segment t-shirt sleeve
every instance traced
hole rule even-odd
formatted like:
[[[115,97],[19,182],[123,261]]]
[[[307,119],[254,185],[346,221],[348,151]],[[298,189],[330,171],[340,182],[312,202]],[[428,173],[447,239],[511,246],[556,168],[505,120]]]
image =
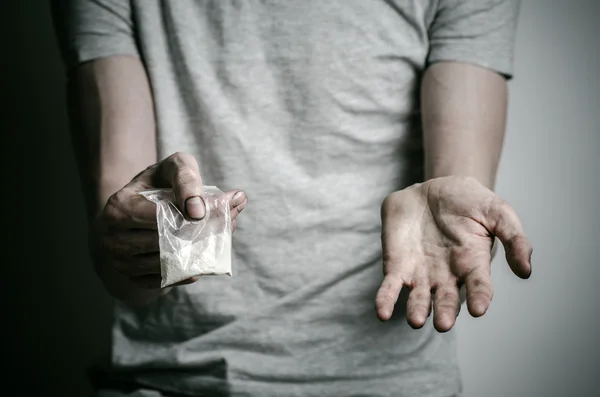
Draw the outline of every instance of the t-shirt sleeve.
[[[118,55],[126,55],[139,56],[135,38],[130,1],[124,0],[52,0],[52,13],[56,35],[63,59],[68,68],[87,61]]]
[[[520,0],[439,0],[436,14],[429,28],[429,52],[427,60],[427,65],[442,61],[451,61],[471,63],[494,70],[508,78],[512,77],[513,69],[514,45],[520,4]]]

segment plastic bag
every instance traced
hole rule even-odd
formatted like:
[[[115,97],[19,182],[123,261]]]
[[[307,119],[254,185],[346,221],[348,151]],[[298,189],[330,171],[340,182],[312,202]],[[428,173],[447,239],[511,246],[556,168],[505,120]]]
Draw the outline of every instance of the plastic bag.
[[[139,193],[156,204],[156,212],[159,241],[161,272],[161,288],[175,284],[194,276],[209,275],[232,275],[231,260],[232,231],[231,227],[230,204],[221,190],[213,186],[204,186],[204,200],[206,204],[206,216],[201,220],[191,220],[182,214],[176,205],[172,189],[160,189],[144,191]]]

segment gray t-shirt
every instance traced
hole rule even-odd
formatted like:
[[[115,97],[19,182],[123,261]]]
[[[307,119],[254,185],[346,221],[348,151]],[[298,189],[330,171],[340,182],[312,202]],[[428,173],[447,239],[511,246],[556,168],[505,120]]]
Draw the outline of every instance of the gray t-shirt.
[[[115,312],[112,358],[113,375],[151,389],[188,395],[283,396],[450,396],[461,389],[453,332],[438,335],[429,323],[421,330],[413,330],[406,324],[400,299],[395,318],[384,324],[375,318],[374,297],[381,280],[380,204],[388,194],[422,179],[422,153],[419,102],[420,78],[428,65],[444,60],[474,63],[510,77],[518,6],[518,0],[130,0],[72,1],[72,8],[56,14],[65,18],[58,30],[66,65],[119,54],[140,56],[148,72],[155,104],[160,158],[179,150],[192,153],[198,159],[205,182],[223,189],[242,188],[252,201],[239,219],[233,245],[234,277],[207,277],[191,285],[177,288],[149,307],[135,311],[118,304]]]

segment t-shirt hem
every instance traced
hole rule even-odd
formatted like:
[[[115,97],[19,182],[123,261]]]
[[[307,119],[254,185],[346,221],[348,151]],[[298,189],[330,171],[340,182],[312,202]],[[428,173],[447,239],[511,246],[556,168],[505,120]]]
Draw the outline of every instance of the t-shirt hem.
[[[74,67],[84,63],[96,60],[103,59],[115,56],[130,56],[140,58],[140,56],[134,44],[121,43],[117,44],[113,43],[109,45],[107,43],[103,43],[103,45],[85,46],[85,45],[78,48],[72,56],[66,62],[68,67]]]
[[[432,51],[427,59],[427,67],[437,63],[446,61],[467,63],[482,67],[493,71],[503,76],[508,80],[512,79],[513,75],[513,66],[511,57],[502,58],[498,57],[496,59],[486,58],[477,55],[478,51],[474,51],[473,47],[459,46],[451,46],[449,47],[444,47],[436,48],[435,51]]]

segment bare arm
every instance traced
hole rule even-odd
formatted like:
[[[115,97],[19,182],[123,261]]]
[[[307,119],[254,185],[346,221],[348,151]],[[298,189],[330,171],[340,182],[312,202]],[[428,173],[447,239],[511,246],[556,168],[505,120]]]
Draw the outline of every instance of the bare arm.
[[[68,98],[71,123],[71,134],[79,169],[89,215],[92,219],[105,205],[109,197],[123,187],[139,172],[157,161],[155,121],[151,93],[145,70],[140,60],[131,56],[115,56],[90,62],[76,68],[70,76],[68,83]]]
[[[505,133],[508,94],[506,79],[494,71],[466,63],[450,62],[441,62],[431,66],[425,74],[422,85],[421,93],[425,157],[425,168],[426,180],[451,175],[470,176],[475,178],[489,189],[494,190]],[[492,249],[492,257],[496,255],[497,245],[495,239]]]
[[[139,59],[131,56],[115,56],[90,62],[77,67],[70,76],[68,83],[68,97],[72,139],[80,173],[89,219],[91,224],[107,203],[108,198],[124,186],[138,173],[157,161],[155,121],[151,94],[145,70]],[[142,304],[155,298],[161,291],[138,288],[112,267],[95,265],[96,270],[108,291],[113,297],[131,304]],[[96,264],[103,262],[94,257]]]
[[[507,107],[507,85],[504,77],[493,71],[480,67],[464,63],[450,62],[441,62],[430,67],[425,74],[422,85],[421,95],[425,154],[425,170],[427,179],[451,175],[471,176],[489,188],[494,189],[499,161],[504,138]]]
[[[156,133],[152,96],[144,67],[136,56],[115,56],[94,61],[78,67],[69,82],[72,134],[90,218],[90,248],[96,271],[108,292],[115,298],[131,306],[142,306],[151,302],[172,288],[161,288],[161,270],[155,205],[141,196],[140,191],[160,187],[172,187],[177,206],[192,219],[202,219],[205,215],[202,180],[196,159],[188,153],[176,153],[161,161],[157,162]],[[229,202],[233,229],[235,229],[235,219],[248,202],[244,193],[236,189],[225,192]],[[195,282],[199,277],[195,276],[176,284],[183,285]]]
[[[459,310],[458,298],[464,301],[466,291],[469,312],[476,317],[483,315],[489,306],[493,292],[490,276],[490,262],[495,253],[495,243],[490,254],[491,236],[496,236],[505,246],[507,262],[517,277],[528,278],[531,272],[531,245],[513,208],[493,193],[504,138],[507,106],[507,86],[505,76],[512,76],[515,38],[520,0],[479,1],[439,0],[428,33],[429,43],[426,69],[421,86],[421,109],[424,141],[426,182],[389,194],[382,206],[382,240],[384,251],[384,280],[377,297],[378,315],[385,321],[393,311],[394,303],[402,286],[412,287],[407,304],[407,319],[412,326],[421,327],[427,320],[433,299],[434,325],[438,331],[444,332],[452,328]],[[462,285],[461,298],[456,287]],[[414,230],[421,230],[421,234],[415,236]]]

